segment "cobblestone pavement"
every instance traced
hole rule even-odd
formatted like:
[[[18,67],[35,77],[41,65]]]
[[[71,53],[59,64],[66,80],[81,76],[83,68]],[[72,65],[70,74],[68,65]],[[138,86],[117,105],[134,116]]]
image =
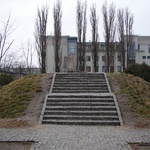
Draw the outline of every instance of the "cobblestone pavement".
[[[8,129],[0,128],[0,141],[35,141],[35,143],[31,145],[31,150],[131,150],[130,145],[129,147],[128,143],[150,143],[150,129],[133,128],[124,126],[115,127],[105,126],[75,126],[53,125],[40,125],[33,128],[24,128]]]

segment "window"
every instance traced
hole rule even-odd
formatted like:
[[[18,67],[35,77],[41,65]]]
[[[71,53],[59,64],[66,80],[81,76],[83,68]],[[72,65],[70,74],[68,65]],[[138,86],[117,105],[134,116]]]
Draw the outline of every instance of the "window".
[[[87,50],[91,50],[91,45],[87,45],[86,48]]]
[[[90,56],[86,56],[86,61],[91,61],[91,57]]]
[[[150,56],[147,56],[147,59],[150,59]]]
[[[68,46],[69,48],[69,55],[75,55],[76,51],[76,43],[74,42],[69,42]]]
[[[140,50],[140,44],[138,44],[138,50]]]
[[[86,66],[86,70],[87,72],[91,72],[91,66]]]
[[[118,61],[121,61],[121,57],[122,56],[118,55]]]
[[[102,61],[106,61],[106,56],[102,56]]]
[[[148,53],[150,53],[150,43],[148,46]]]
[[[100,49],[104,50],[105,49],[105,45],[100,45]]]
[[[102,66],[102,72],[106,72],[107,69],[106,66]]]
[[[146,59],[146,56],[141,57],[144,59]]]
[[[122,66],[118,66],[117,69],[118,72],[122,72]]]

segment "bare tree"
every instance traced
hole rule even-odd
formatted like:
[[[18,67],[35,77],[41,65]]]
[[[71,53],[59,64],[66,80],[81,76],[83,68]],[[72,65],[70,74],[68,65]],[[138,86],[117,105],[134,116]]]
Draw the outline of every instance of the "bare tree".
[[[107,72],[110,72],[110,67],[111,63],[115,60],[113,60],[114,58],[113,53],[114,55],[114,47],[115,33],[116,29],[115,25],[116,27],[115,20],[115,7],[113,3],[111,4],[110,5],[108,10],[107,2],[105,2],[102,7],[103,22],[104,24],[104,35],[106,46],[106,64]]]
[[[85,71],[85,58],[86,44],[86,34],[87,26],[87,22],[86,15],[87,5],[86,0],[83,5],[83,30],[82,28],[83,32],[82,41],[82,45],[83,59],[83,66],[82,70]]]
[[[134,47],[133,42],[133,26],[134,18],[133,13],[132,15],[128,8],[126,8],[125,13],[125,26],[126,40],[127,55],[127,67],[130,63],[130,58],[134,57],[131,55],[134,55],[132,51],[133,49],[133,45]]]
[[[21,48],[23,53],[23,57],[25,60],[25,67],[27,68],[27,72],[31,74],[32,73],[33,63],[33,57],[35,52],[35,48],[34,50],[33,45],[30,40],[28,40],[26,45],[23,45],[22,43],[22,48]]]
[[[79,66],[78,64],[79,68],[77,68],[81,71],[85,71],[85,58],[86,42],[86,36],[87,24],[86,15],[87,5],[86,1],[83,3],[82,4],[80,0],[78,0],[77,3],[77,9],[76,13],[77,17],[77,26],[78,42],[78,60]]]
[[[47,22],[48,12],[48,8],[46,5],[44,8],[43,6],[40,10],[38,7],[37,12],[37,16],[35,24],[35,37],[36,45],[36,49],[38,56],[39,63],[41,71],[41,73],[45,73],[46,71],[46,36]]]
[[[56,72],[60,72],[60,70],[62,59],[61,61],[62,57],[62,53],[60,48],[61,42],[61,28],[62,24],[61,20],[62,16],[61,4],[60,0],[57,0],[56,4],[54,4],[53,12],[54,26],[54,41],[53,39],[54,44],[55,58],[55,70]]]
[[[96,5],[93,4],[91,8],[91,14],[90,19],[92,30],[92,48],[93,60],[94,72],[98,72],[97,68],[98,56],[98,20],[96,12]]]
[[[10,35],[11,35],[14,30],[13,29],[14,22],[11,22],[10,18],[11,19],[10,13],[8,17],[8,18],[6,22],[5,24],[4,22],[4,28],[3,28],[1,32],[0,30],[0,68],[5,67],[3,66],[6,62],[5,63],[6,59],[9,60],[5,57],[8,56],[8,53],[14,41],[14,40],[9,41],[9,39],[8,41]]]
[[[121,58],[122,65],[123,67],[123,72],[125,70],[126,64],[125,65],[126,61],[126,57],[125,44],[125,22],[124,9],[119,9],[117,15],[117,17],[118,21],[117,19],[118,25],[117,23],[118,31],[118,36],[119,42],[120,48],[119,46],[119,51]]]
[[[77,18],[77,26],[78,40],[78,61],[79,65],[78,63],[79,68],[77,68],[81,71],[83,71],[83,63],[82,48],[82,27],[83,23],[82,25],[83,19],[83,7],[81,1],[78,0],[77,3],[77,12],[76,10]]]

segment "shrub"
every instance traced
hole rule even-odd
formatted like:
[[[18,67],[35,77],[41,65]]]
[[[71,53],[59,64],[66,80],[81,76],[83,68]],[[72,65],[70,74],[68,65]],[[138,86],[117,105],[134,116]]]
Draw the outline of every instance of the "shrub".
[[[141,77],[142,78],[146,81],[150,82],[150,66],[145,63],[141,63],[143,64],[134,64],[127,67],[124,72],[126,73],[133,74],[135,76]]]
[[[12,75],[4,74],[0,74],[0,86],[3,86],[8,84],[14,80]]]

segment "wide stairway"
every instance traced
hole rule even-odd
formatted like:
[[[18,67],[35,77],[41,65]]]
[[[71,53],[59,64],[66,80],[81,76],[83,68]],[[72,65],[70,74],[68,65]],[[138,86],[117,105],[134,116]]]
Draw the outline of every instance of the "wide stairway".
[[[117,103],[115,96],[111,92],[110,88],[109,88],[107,79],[106,78],[104,73],[56,73],[53,78],[53,81],[51,89],[50,94],[46,97],[41,116],[41,120],[40,118],[42,124],[50,124],[71,125],[120,125],[122,122],[119,109]]]

